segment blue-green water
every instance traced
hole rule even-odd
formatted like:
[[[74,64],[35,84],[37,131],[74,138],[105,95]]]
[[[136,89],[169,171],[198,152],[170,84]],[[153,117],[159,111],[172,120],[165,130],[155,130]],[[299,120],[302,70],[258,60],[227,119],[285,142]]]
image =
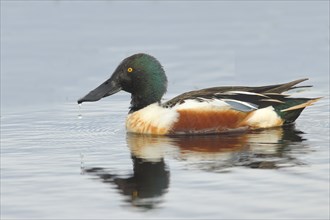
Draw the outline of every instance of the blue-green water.
[[[1,219],[127,219],[184,218],[223,219],[329,219],[329,2],[325,1],[254,1],[184,2],[48,1],[1,1]],[[167,72],[169,85],[165,100],[188,90],[224,85],[259,85],[279,83],[306,77],[311,79],[304,85],[313,84],[313,88],[298,92],[295,96],[324,97],[318,103],[304,110],[294,127],[273,129],[232,136],[164,137],[151,137],[125,134],[125,121],[130,99],[129,95],[122,92],[99,102],[83,104],[80,108],[75,101],[105,80],[124,57],[138,52],[147,52],[158,58]]]

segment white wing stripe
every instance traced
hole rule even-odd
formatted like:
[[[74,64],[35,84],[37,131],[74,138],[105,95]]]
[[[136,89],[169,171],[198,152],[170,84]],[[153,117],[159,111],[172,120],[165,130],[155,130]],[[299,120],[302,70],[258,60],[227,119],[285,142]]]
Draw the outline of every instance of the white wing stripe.
[[[232,94],[236,94],[251,95],[258,96],[262,97],[269,98],[268,96],[262,94],[250,92],[244,91],[229,91],[227,92],[222,93],[218,93],[219,95],[222,94],[230,94],[228,95]]]

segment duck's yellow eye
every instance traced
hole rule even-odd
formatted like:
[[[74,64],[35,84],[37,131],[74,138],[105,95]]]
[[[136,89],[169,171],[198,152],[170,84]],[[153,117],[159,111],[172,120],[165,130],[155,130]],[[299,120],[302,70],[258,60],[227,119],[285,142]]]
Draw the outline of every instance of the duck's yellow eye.
[[[133,71],[133,68],[130,67],[126,70],[130,73]]]

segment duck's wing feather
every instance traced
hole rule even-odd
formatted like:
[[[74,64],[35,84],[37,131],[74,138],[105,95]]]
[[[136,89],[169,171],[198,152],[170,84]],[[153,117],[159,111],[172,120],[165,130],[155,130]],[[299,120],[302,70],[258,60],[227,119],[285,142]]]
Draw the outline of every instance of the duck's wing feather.
[[[194,100],[201,101],[219,99],[225,101],[229,104],[235,108],[239,106],[245,105],[249,106],[250,105],[256,108],[260,108],[272,105],[276,105],[284,103],[286,99],[287,95],[280,93],[293,89],[305,87],[311,87],[309,86],[294,86],[308,79],[305,78],[282,84],[270,85],[266,86],[254,87],[234,86],[216,87],[199,90],[192,91],[184,93],[168,101],[163,104],[164,107],[172,107],[176,105],[184,103],[187,100]]]

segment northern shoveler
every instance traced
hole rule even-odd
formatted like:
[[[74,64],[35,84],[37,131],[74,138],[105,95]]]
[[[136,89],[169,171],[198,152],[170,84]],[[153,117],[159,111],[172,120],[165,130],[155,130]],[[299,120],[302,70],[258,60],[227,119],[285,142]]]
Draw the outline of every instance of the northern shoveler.
[[[143,53],[139,53],[131,56],[123,60],[116,69],[110,78],[82,98],[78,100],[78,103],[96,101],[116,93],[122,90],[131,93],[131,105],[129,113],[126,120],[126,127],[128,132],[136,133],[165,135],[188,134],[200,134],[221,133],[244,130],[250,130],[275,127],[293,123],[298,117],[304,108],[310,105],[320,98],[292,98],[282,92],[297,88],[308,87],[306,86],[294,86],[308,79],[300,79],[288,83],[256,87],[234,86],[216,87],[187,92],[180,95],[168,101],[161,103],[161,99],[167,89],[167,79],[164,69],[158,60],[152,56]]]

